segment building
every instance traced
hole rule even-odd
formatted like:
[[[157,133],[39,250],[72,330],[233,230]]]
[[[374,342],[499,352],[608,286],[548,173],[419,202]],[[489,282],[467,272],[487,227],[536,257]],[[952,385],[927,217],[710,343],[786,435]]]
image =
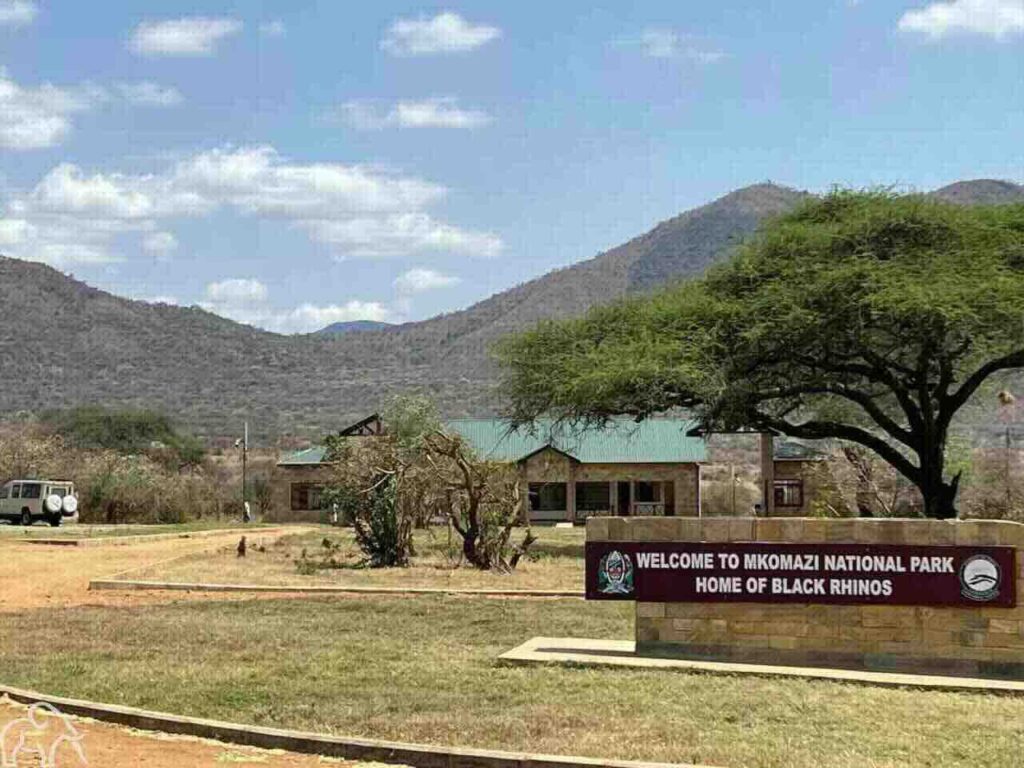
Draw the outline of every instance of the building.
[[[657,418],[637,423],[630,419],[614,419],[600,428],[576,429],[541,421],[531,430],[512,431],[501,419],[449,421],[449,428],[463,436],[482,458],[517,463],[525,496],[529,499],[530,520],[577,522],[594,515],[666,515],[695,516],[700,514],[700,466],[706,459],[705,440],[687,435],[691,422]]]
[[[325,460],[327,450],[322,446],[314,446],[306,449],[288,454],[277,463],[278,479],[273,485],[273,504],[267,521],[320,522],[322,514],[321,492],[329,478],[329,467]],[[375,413],[341,430],[338,435],[352,439],[371,439],[384,433],[381,417]]]
[[[700,515],[700,464],[707,459],[704,439],[687,435],[691,422],[665,419],[636,422],[629,419],[615,419],[600,428],[577,429],[542,421],[530,429],[511,430],[507,423],[496,418],[449,421],[446,428],[463,436],[481,458],[514,463],[519,467],[523,494],[532,522],[579,522],[592,515]],[[326,479],[325,450],[319,446],[285,456],[277,465],[283,481],[277,483],[275,506],[290,520],[317,520],[320,516],[319,494]],[[370,439],[381,432],[379,418],[372,417],[342,430],[342,435]],[[366,431],[368,422],[376,425],[375,431]]]
[[[784,441],[775,443],[773,451],[772,502],[768,513],[777,516],[811,516],[815,514],[815,502],[821,500],[831,491],[832,481],[828,455],[810,446],[798,442]]]

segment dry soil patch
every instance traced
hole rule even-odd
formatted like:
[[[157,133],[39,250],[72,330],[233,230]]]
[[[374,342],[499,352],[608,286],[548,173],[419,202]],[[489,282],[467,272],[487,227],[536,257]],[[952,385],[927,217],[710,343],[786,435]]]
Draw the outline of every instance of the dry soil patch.
[[[313,756],[255,749],[205,740],[140,731],[81,718],[71,718],[75,727],[83,737],[83,750],[90,766],[163,768],[245,766],[261,766],[265,768],[310,768],[328,765],[350,766],[355,764]],[[8,723],[25,716],[26,708],[0,699],[0,731]],[[77,756],[66,747],[57,755],[58,765],[76,766],[81,764]],[[40,764],[33,756],[17,762],[18,768],[35,768]]]

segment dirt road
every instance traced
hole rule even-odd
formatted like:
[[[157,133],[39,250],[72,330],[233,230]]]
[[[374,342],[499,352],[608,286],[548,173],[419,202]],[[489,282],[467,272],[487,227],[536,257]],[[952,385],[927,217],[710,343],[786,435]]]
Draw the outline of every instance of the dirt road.
[[[142,543],[78,547],[31,544],[22,541],[0,539],[0,612],[16,612],[38,608],[67,607],[82,605],[114,605],[123,606],[188,599],[210,599],[206,596],[183,593],[117,593],[89,592],[89,580],[145,566],[187,554],[232,545],[241,536],[236,532],[198,538],[165,539]],[[281,536],[304,529],[256,529],[248,535],[253,546],[261,540],[267,543]]]
[[[157,592],[149,593],[89,592],[89,580],[199,551],[234,545],[240,534],[233,532],[198,538],[169,539],[124,545],[78,547],[29,544],[16,540],[0,540],[0,613],[88,605],[113,605],[126,607],[145,603],[193,600],[253,599],[242,596]],[[272,768],[302,768],[326,765],[351,765],[326,758],[260,750],[188,738],[143,732],[86,719],[75,718],[71,721],[83,736],[82,744],[89,766],[108,768],[178,768],[185,766],[257,765]],[[26,716],[25,708],[0,698],[0,734],[8,723]],[[248,535],[252,543],[268,543],[279,536],[294,533],[297,529],[254,531]],[[58,766],[77,766],[83,763],[66,745],[59,755]],[[14,764],[19,768],[34,768],[41,764],[36,756],[26,756]]]

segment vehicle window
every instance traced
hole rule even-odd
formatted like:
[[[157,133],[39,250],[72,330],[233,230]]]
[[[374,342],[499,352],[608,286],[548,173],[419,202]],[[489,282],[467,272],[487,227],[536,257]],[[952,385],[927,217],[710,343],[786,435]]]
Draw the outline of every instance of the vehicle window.
[[[10,488],[6,486],[0,489],[0,499],[4,499],[9,498]]]
[[[39,499],[41,495],[41,485],[36,483],[31,484],[26,484],[22,486],[22,494],[21,498],[26,499]]]
[[[49,486],[49,491],[47,495],[57,495],[63,499],[68,493],[68,489],[64,486]]]
[[[20,498],[20,494],[21,486],[17,484],[12,487],[11,496],[12,499],[16,499]]]

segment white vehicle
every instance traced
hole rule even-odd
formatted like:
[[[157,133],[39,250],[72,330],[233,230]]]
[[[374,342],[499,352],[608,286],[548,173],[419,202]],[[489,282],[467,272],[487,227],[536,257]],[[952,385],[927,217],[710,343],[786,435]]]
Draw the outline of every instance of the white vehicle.
[[[28,527],[41,519],[55,527],[59,526],[63,520],[74,517],[78,510],[78,501],[75,495],[73,482],[68,481],[46,480],[13,480],[6,483],[0,490],[0,520],[5,519]]]

